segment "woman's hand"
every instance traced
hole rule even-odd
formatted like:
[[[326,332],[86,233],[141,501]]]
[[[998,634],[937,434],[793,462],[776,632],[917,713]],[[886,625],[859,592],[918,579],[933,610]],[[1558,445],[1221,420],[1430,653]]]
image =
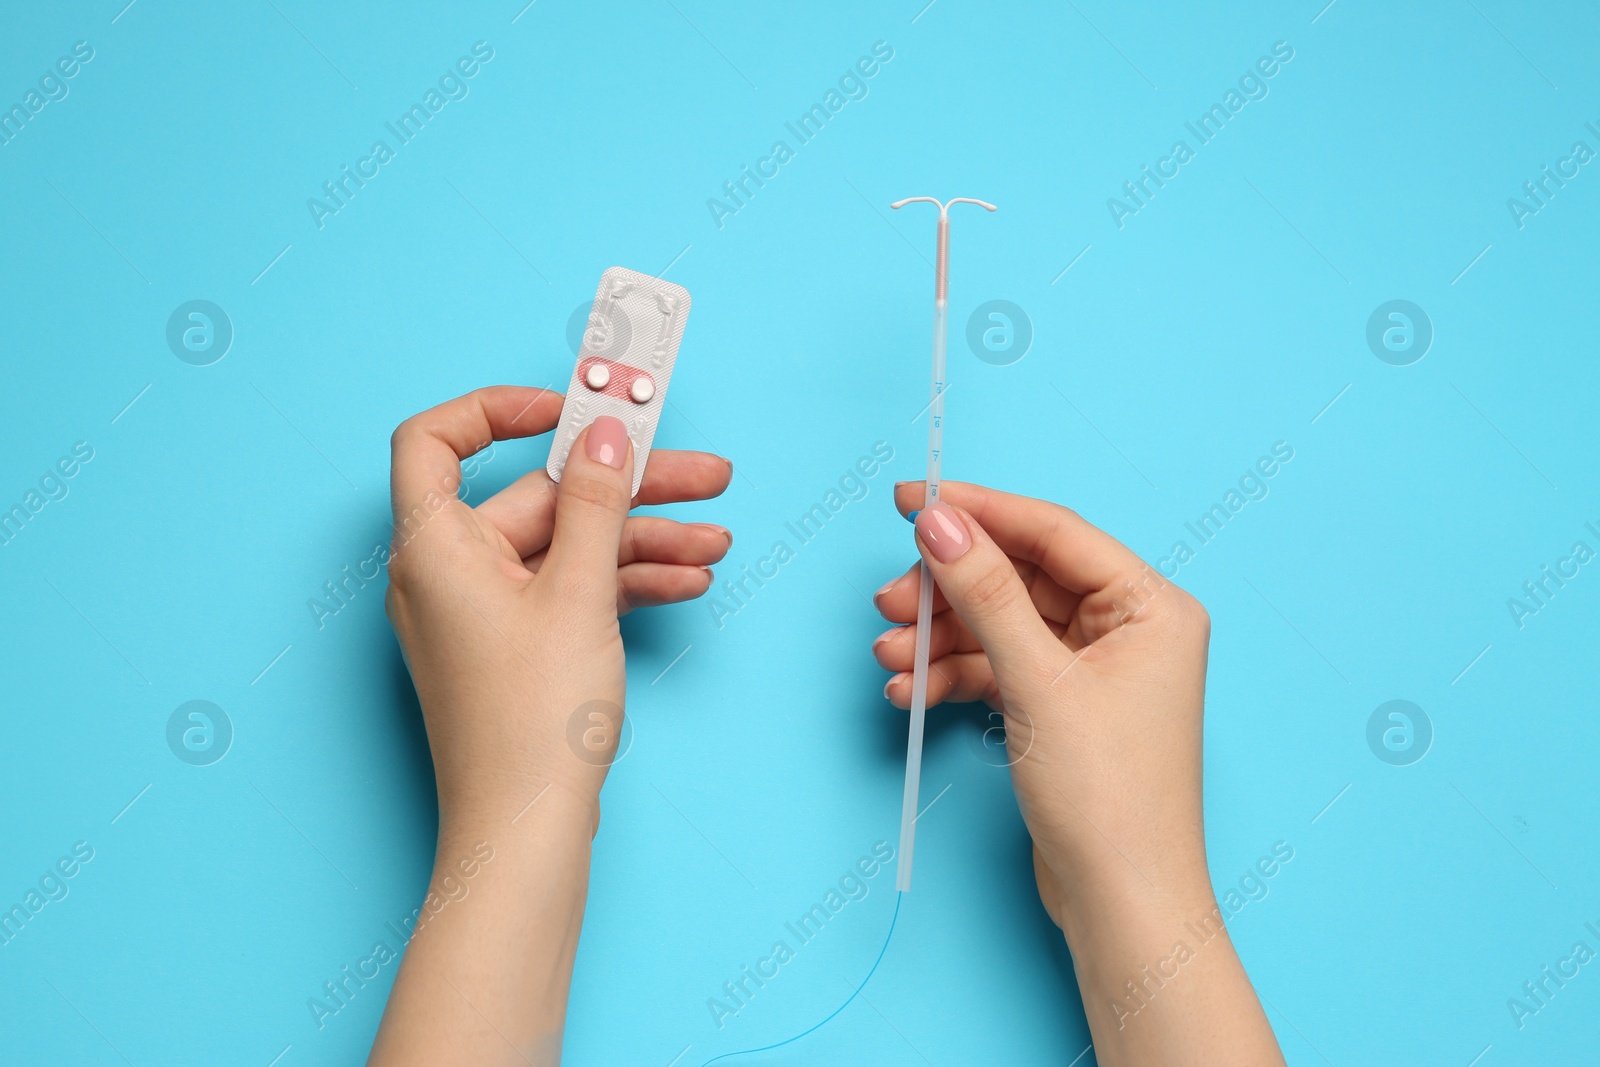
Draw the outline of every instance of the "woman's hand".
[[[1069,940],[1100,1063],[1282,1063],[1276,1043],[1221,924],[1206,866],[1201,787],[1203,705],[1209,622],[1203,607],[1114,539],[1066,508],[969,484],[944,482],[940,502],[916,514],[917,544],[936,582],[927,703],[981,700],[1003,715],[1014,788],[1034,846],[1034,868],[1043,904]],[[910,707],[920,576],[915,567],[880,590],[875,600],[886,619],[903,624],[876,639],[873,654],[893,675],[884,693],[897,707]],[[904,515],[924,506],[924,482],[899,483],[895,502]]]
[[[495,441],[545,433],[557,423],[563,399],[560,393],[515,386],[478,390],[404,421],[392,437],[394,526],[387,608],[418,690],[435,764],[442,821],[511,807],[512,814],[551,781],[583,799],[595,800],[609,763],[609,751],[574,753],[568,742],[569,717],[586,705],[623,709],[625,676],[618,617],[636,607],[687,600],[704,594],[712,580],[709,566],[724,557],[732,537],[723,527],[628,515],[630,506],[712,498],[727,488],[732,466],[720,457],[698,452],[655,451],[636,501],[629,501],[634,455],[620,421],[602,416],[575,441],[560,486],[536,469],[475,508],[457,499],[461,460]]]
[[[727,460],[703,453],[654,450],[637,500],[630,500],[634,455],[621,422],[602,416],[578,436],[558,487],[540,468],[474,508],[459,500],[460,461],[495,441],[544,433],[558,422],[563,396],[537,388],[497,387],[477,391],[406,420],[392,436],[394,529],[387,608],[419,695],[436,773],[441,823],[434,875],[369,1061],[374,1064],[492,1063],[555,1065],[587,884],[590,841],[598,826],[598,796],[620,732],[626,678],[618,617],[635,607],[686,600],[704,594],[732,536],[722,527],[629,515],[630,506],[712,498],[725,490],[732,472]]]
[[[1201,731],[1209,622],[1203,607],[1116,541],[1066,508],[973,485],[948,482],[941,485],[942,504],[917,514],[917,539],[936,581],[928,703],[983,701],[1004,716],[1007,749],[1019,802],[1035,844],[1041,896],[1052,918],[1065,929],[1073,918],[1070,905],[1102,885],[1148,892],[1146,881],[1176,891],[1209,890],[1205,864],[1201,795]],[[884,633],[873,646],[880,664],[896,673],[885,694],[898,707],[910,707],[920,577],[916,566],[880,592],[875,600],[887,620],[909,624]],[[904,514],[922,507],[923,482],[897,485],[896,502]]]

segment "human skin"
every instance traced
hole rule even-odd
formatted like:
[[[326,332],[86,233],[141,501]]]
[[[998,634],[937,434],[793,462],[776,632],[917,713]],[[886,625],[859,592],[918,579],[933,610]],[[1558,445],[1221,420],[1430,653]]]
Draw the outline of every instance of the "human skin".
[[[435,869],[369,1059],[380,1067],[461,1063],[556,1067],[603,785],[626,704],[621,613],[703,595],[732,538],[722,527],[629,515],[631,505],[707,499],[726,489],[732,465],[707,453],[654,451],[637,500],[629,500],[633,455],[620,423],[599,419],[577,439],[559,487],[535,470],[474,509],[459,500],[460,461],[496,440],[537,435],[555,426],[563,397],[543,390],[500,387],[476,391],[407,420],[394,434],[392,490],[396,530],[386,605],[420,700],[436,771],[440,815]],[[1217,914],[1206,867],[1200,794],[1201,734],[1208,621],[1200,606],[1111,538],[1062,507],[948,481],[940,504],[918,516],[916,542],[937,581],[929,702],[984,700],[1005,716],[1019,806],[1034,842],[1034,867],[1044,907],[1066,933],[1101,1064],[1282,1064],[1275,1040],[1224,929],[1141,1002],[1123,988],[1172,957],[1173,944]],[[915,568],[879,591],[877,606],[897,626],[873,646],[893,675],[884,692],[897,707],[909,705],[919,576]],[[896,486],[901,513],[922,505],[921,482]]]
[[[635,607],[686,600],[703,594],[732,537],[723,527],[629,515],[633,452],[619,421],[598,419],[575,442],[559,487],[540,468],[474,508],[457,499],[461,461],[495,440],[546,433],[558,420],[563,396],[539,389],[496,387],[469,394],[405,421],[392,437],[392,485],[396,530],[386,605],[419,696],[435,767],[439,805],[438,847],[424,911],[395,981],[369,1061],[373,1065],[512,1064],[555,1067],[588,882],[591,841],[599,822],[599,793],[617,742],[626,687],[619,616]],[[723,492],[732,474],[729,461],[706,453],[653,451],[637,502],[649,504],[710,498]],[[460,865],[491,851],[469,879]]]
[[[936,585],[930,640],[929,703],[982,701],[1003,715],[1013,784],[1033,845],[1033,865],[1042,903],[1065,936],[1076,970],[1098,1062],[1107,1067],[1141,1064],[1281,1065],[1283,1056],[1220,917],[1206,863],[1201,789],[1203,710],[1209,619],[1201,605],[1114,539],[1064,507],[964,483],[942,482],[940,503],[924,509],[925,483],[897,484],[896,505],[908,517],[916,508],[916,542]],[[897,707],[910,708],[920,575],[916,567],[881,588],[874,601],[894,627],[874,641],[874,656],[892,672],[884,694]]]

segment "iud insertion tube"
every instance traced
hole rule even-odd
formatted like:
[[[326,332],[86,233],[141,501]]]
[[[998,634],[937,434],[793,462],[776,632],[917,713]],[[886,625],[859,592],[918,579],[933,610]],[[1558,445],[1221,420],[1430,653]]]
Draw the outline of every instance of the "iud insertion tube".
[[[920,565],[920,587],[912,697],[909,722],[907,758],[896,888],[900,892],[908,891],[910,887],[925,724],[933,589],[933,578],[925,562]],[[930,202],[939,207],[937,234],[931,392],[926,479],[925,508],[939,500],[943,426],[943,395],[945,388],[947,350],[949,206],[959,203],[976,204],[993,213],[996,206],[977,199],[957,198],[944,203],[930,197],[912,197],[891,204],[894,210],[913,202]]]

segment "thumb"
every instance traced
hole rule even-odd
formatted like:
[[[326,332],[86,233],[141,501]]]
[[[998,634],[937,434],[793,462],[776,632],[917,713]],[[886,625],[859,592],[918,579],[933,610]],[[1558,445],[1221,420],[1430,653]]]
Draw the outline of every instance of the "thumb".
[[[1036,667],[1047,652],[1060,645],[1039,614],[1011,560],[967,512],[938,501],[918,512],[915,521],[918,546],[936,583],[951,606],[981,644],[999,680],[1021,677],[1030,666]]]
[[[614,603],[618,550],[624,524],[631,506],[633,450],[623,422],[613,417],[601,415],[573,443],[557,490],[554,529],[544,566],[558,581],[586,590],[603,591],[607,603]]]

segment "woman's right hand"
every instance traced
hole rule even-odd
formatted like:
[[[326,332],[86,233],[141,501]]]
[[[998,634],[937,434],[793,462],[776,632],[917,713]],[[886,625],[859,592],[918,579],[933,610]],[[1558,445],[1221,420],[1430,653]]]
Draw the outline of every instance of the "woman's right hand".
[[[895,487],[897,508],[915,517],[916,543],[936,582],[927,703],[983,701],[1003,716],[1013,783],[1034,847],[1034,868],[1042,900],[1073,952],[1100,1062],[1282,1063],[1270,1030],[1222,927],[1206,865],[1201,787],[1203,710],[1209,619],[1201,605],[1116,540],[1064,507],[965,483],[944,482],[940,502],[924,509],[925,483],[908,481]],[[878,592],[875,603],[895,627],[876,639],[873,654],[893,675],[884,692],[896,707],[910,707],[920,577],[916,566]],[[1199,1007],[1220,1031],[1216,1045],[1189,1029]],[[1146,967],[1180,974],[1158,984],[1145,983]],[[1175,943],[1185,941],[1193,962],[1172,963]],[[1202,943],[1186,926],[1218,931]],[[1176,1032],[1145,1021],[1151,1017],[1178,1024]],[[1131,996],[1128,982],[1149,993]]]

